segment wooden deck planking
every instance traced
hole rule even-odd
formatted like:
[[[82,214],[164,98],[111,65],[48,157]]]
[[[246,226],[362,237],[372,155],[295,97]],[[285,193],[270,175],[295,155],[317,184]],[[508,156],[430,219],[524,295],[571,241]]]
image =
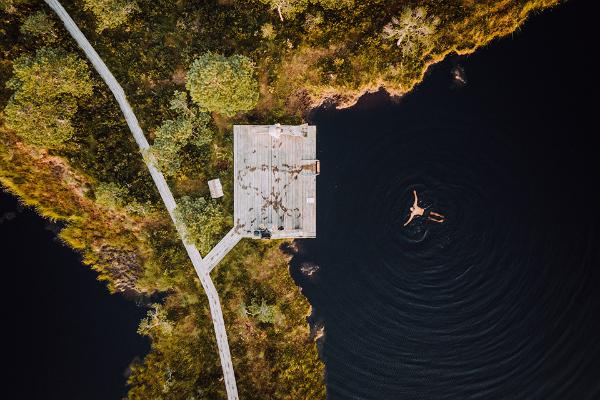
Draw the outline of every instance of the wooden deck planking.
[[[263,223],[275,237],[315,237],[315,204],[306,203],[307,197],[315,198],[315,177],[302,170],[304,164],[303,160],[314,160],[316,155],[316,127],[309,127],[307,137],[283,133],[279,138],[269,135],[269,126],[234,126],[234,169],[235,173],[234,198],[234,218],[239,234],[245,237],[254,237],[253,232]],[[283,130],[299,129],[283,126]]]

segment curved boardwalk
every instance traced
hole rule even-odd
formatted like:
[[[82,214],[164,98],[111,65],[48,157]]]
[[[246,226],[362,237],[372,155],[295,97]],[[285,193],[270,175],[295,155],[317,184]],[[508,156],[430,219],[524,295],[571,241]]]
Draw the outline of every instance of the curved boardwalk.
[[[150,157],[145,157],[145,162],[164,204],[176,227],[208,298],[225,382],[228,400],[238,400],[238,395],[234,372],[220,303],[217,291],[209,275],[210,271],[216,264],[205,265],[197,248],[184,240],[184,228],[178,225],[173,214],[176,204],[173,196],[164,177],[154,164]],[[82,49],[88,59],[113,93],[122,111],[128,125],[143,155],[150,148],[136,117],[127,101],[124,91],[100,57],[59,2],[55,0],[44,0],[51,7],[62,21],[70,34]]]

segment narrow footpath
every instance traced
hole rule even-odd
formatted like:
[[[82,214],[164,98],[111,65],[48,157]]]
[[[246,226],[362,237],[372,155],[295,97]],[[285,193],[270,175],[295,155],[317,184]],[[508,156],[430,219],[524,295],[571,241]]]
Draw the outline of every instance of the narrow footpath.
[[[162,200],[176,228],[208,298],[221,362],[228,400],[238,400],[237,386],[220,303],[218,294],[209,274],[216,263],[211,263],[207,268],[196,246],[185,241],[185,228],[176,223],[174,212],[176,202],[163,175],[156,167],[152,157],[144,157],[144,161],[160,194]],[[103,61],[60,3],[56,0],[44,0],[62,21],[70,34],[82,49],[88,59],[111,90],[118,103],[142,154],[147,154],[150,146],[127,99],[123,90]],[[222,259],[217,256],[211,259]]]

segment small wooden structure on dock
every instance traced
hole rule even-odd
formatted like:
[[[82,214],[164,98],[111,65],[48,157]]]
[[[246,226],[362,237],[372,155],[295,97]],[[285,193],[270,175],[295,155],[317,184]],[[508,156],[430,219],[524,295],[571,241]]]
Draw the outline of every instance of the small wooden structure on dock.
[[[320,171],[320,165],[316,157],[316,127],[307,125],[291,126],[278,125],[234,125],[234,228],[240,236],[252,238],[312,238],[316,236],[316,177]]]

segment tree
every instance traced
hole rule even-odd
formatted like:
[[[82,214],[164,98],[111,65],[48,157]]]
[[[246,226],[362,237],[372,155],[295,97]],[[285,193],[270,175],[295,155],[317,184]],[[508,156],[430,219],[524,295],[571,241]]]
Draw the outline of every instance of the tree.
[[[17,12],[17,7],[23,4],[27,4],[30,3],[30,0],[1,0],[0,3],[0,10],[1,10],[9,14],[13,14]]]
[[[220,204],[212,200],[207,200],[203,197],[195,198],[185,196],[179,199],[175,212],[176,221],[184,227],[186,232],[185,240],[196,245],[202,254],[208,253],[211,249],[220,239],[225,232],[229,225],[227,216]]]
[[[4,109],[7,126],[27,143],[37,146],[53,149],[59,148],[72,137],[74,130],[71,121],[77,110],[77,99],[88,97],[92,94],[93,87],[87,64],[76,55],[57,48],[46,48],[37,51],[34,57],[28,55],[20,57],[13,62],[14,75],[7,83],[7,87],[15,91]]]
[[[40,38],[49,43],[55,42],[57,38],[57,35],[54,21],[43,11],[39,11],[27,17],[20,27],[20,32],[25,35],[35,38]]]
[[[257,105],[259,95],[258,83],[254,76],[254,64],[245,56],[237,55],[226,57],[212,53],[206,53],[193,62],[188,72],[186,86],[190,93],[192,98],[202,110],[212,111],[229,116],[233,116],[240,111],[249,111]]]
[[[259,304],[255,301],[257,300],[253,298],[250,305],[247,307],[246,312],[250,315],[257,318],[258,321],[262,323],[267,323],[271,324],[275,323],[277,312],[277,305],[268,305],[265,299],[261,299],[261,303]]]
[[[282,23],[285,19],[294,19],[296,15],[304,12],[309,5],[309,0],[259,0],[264,4],[268,5],[271,11],[276,11]],[[324,8],[324,9],[335,10],[352,7],[354,4],[354,0],[311,0],[310,3],[317,4]]]
[[[303,12],[306,8],[308,4],[308,0],[261,0],[261,2],[268,5],[272,11],[277,11],[278,14],[281,21],[284,21],[284,17],[289,19],[293,19],[296,14]]]
[[[22,139],[27,143],[35,146],[53,149],[59,148],[73,136],[74,129],[71,123],[71,119],[74,115],[76,110],[76,105],[71,101],[66,101],[59,102],[50,100],[46,102],[42,101],[38,102],[30,101],[31,102],[15,101],[15,96],[9,100],[4,112],[7,126],[14,131]]]
[[[276,36],[276,32],[273,25],[270,23],[266,23],[261,26],[261,36],[265,39],[269,40],[273,40]]]
[[[107,29],[114,29],[127,22],[131,14],[140,9],[135,1],[127,0],[84,0],[84,9],[92,12],[96,18],[97,26],[96,30],[99,33]]]
[[[170,103],[170,109],[176,112],[176,118],[164,121],[156,131],[154,142],[151,148],[151,152],[163,174],[167,176],[173,176],[178,172],[181,163],[178,154],[182,148],[188,144],[201,147],[211,143],[213,137],[213,133],[210,127],[210,116],[194,107],[190,107],[187,100],[187,93],[176,91],[173,98]]]
[[[165,309],[161,304],[156,303],[152,304],[152,309],[147,312],[147,317],[141,320],[138,330],[138,334],[153,338],[153,339],[160,335],[171,335],[174,329],[173,322],[169,320]]]
[[[414,8],[406,7],[402,12],[400,17],[393,17],[390,23],[385,26],[383,32],[384,37],[390,39],[395,39],[397,46],[401,48],[403,56],[410,56],[415,55],[419,48],[430,49],[433,45],[433,36],[439,23],[439,18],[427,18],[427,10],[423,7],[418,7]]]
[[[7,86],[15,91],[16,100],[51,99],[55,99],[64,95],[68,97],[81,98],[91,96],[93,89],[93,85],[89,75],[89,69],[86,62],[73,53],[69,53],[61,48],[43,47],[36,52],[35,57],[28,55],[17,58],[13,63],[14,77],[7,82]]]

